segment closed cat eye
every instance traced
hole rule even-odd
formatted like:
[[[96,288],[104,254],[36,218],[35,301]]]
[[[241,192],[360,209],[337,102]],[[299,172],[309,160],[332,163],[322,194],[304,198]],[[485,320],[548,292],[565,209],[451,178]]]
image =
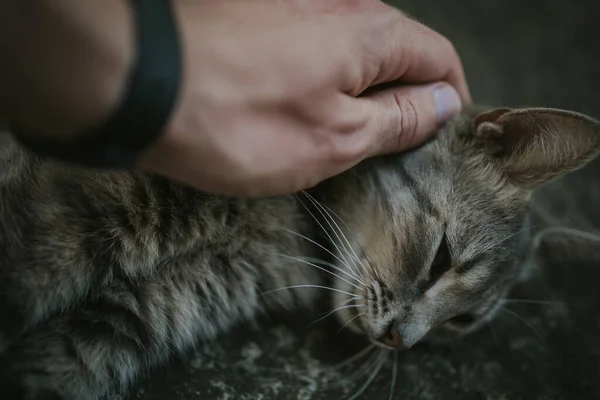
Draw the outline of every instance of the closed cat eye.
[[[434,282],[438,280],[442,275],[450,269],[451,265],[450,254],[446,235],[445,234],[441,241],[430,269],[430,282]]]

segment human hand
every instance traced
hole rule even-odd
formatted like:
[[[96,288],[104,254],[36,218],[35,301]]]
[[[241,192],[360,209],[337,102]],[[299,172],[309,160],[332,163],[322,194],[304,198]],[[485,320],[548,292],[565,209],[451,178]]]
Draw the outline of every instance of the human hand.
[[[471,102],[459,56],[447,39],[378,0],[330,0],[278,1],[271,0],[185,1],[174,2],[179,20],[185,57],[184,84],[180,98],[165,135],[141,158],[141,167],[215,194],[250,196],[264,196],[290,193],[310,187],[353,166],[366,158],[379,154],[403,151],[419,145],[434,133],[439,124],[460,110],[461,104]],[[364,94],[366,89],[388,82],[410,83]]]

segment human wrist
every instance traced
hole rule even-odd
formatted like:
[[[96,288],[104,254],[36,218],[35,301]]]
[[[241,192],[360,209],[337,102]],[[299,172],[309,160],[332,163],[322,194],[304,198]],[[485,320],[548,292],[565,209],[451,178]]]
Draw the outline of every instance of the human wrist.
[[[59,2],[47,2],[35,0],[19,0],[5,3],[1,19],[2,31],[0,49],[8,56],[0,73],[0,82],[3,88],[0,98],[0,109],[10,124],[32,135],[42,135],[61,141],[82,134],[106,119],[117,105],[124,87],[133,57],[133,34],[131,13],[125,0],[94,1],[66,0]],[[33,26],[37,29],[26,28]]]
[[[120,89],[121,93],[103,120],[81,130],[82,134],[33,134],[23,130],[22,126],[11,124],[12,131],[21,143],[39,155],[61,160],[69,163],[99,168],[126,168],[134,166],[142,153],[163,135],[179,95],[181,76],[181,54],[177,23],[170,0],[148,2],[144,0],[131,0],[130,4],[134,15],[133,34],[136,40],[135,47],[135,56],[125,75]],[[85,41],[94,41],[94,29],[106,30],[104,28],[92,27],[83,31],[88,34]],[[102,40],[92,43],[99,45],[100,50],[103,44],[112,50],[107,36],[100,35]],[[73,20],[74,25],[85,23],[86,15],[80,15]],[[100,72],[120,72],[120,70],[107,68]],[[98,85],[98,77],[92,74],[95,84]],[[117,40],[113,43],[118,44],[122,37],[114,36]],[[111,78],[115,75],[103,75],[102,78]],[[100,90],[103,95],[109,91]],[[122,16],[123,10],[117,12]],[[93,7],[85,10],[90,11]]]

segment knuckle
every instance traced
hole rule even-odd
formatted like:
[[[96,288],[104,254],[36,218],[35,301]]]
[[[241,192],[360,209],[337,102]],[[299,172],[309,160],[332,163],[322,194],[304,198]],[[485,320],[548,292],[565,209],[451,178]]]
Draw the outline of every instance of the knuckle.
[[[409,140],[414,135],[418,128],[418,116],[416,104],[408,97],[395,94],[394,97],[398,111],[398,124],[400,128],[401,136],[405,138],[402,140]]]
[[[327,126],[330,131],[345,135],[350,135],[356,132],[363,130],[368,122],[370,115],[367,114],[365,110],[355,108],[346,113],[346,110],[341,110],[338,112],[332,113]]]
[[[365,151],[363,144],[356,140],[351,135],[353,134],[332,134],[331,138],[328,142],[326,157],[332,162],[332,164],[337,166],[353,164],[362,158]]]
[[[346,148],[340,140],[336,137],[338,135],[332,134],[331,139],[327,143],[327,153],[326,157],[330,160],[335,164],[343,164],[347,162],[351,156]]]

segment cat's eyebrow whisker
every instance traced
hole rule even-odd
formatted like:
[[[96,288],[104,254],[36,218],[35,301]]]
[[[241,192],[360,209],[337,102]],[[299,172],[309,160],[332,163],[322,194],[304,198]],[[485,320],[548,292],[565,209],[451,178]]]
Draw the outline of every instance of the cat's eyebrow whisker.
[[[350,266],[348,265],[336,255],[331,251],[320,244],[314,240],[311,239],[306,236],[292,230],[285,228],[283,228],[283,230],[289,233],[297,236],[317,246],[326,252],[339,261],[342,265],[347,267],[350,271],[352,273],[354,272]]]
[[[341,327],[336,334],[336,335],[340,333],[343,329],[353,321],[358,318],[362,316],[366,315],[366,313],[360,313],[355,316],[342,325]]]
[[[338,292],[358,299],[362,299],[364,297],[357,295],[353,294],[342,290],[326,286],[319,285],[305,284],[295,285],[284,287],[273,289],[262,293],[261,295],[264,295],[280,291],[285,290],[300,288],[314,288],[328,290]]]
[[[299,257],[300,259],[315,263],[324,265],[336,270],[337,271],[353,279],[359,283],[364,286],[366,286],[365,282],[356,276],[348,272],[334,264],[326,261],[315,258],[309,257]]]
[[[376,346],[374,344],[370,344],[356,354],[341,362],[335,365],[328,369],[328,370],[333,371],[344,367],[363,357],[371,351],[375,349]]]
[[[316,206],[323,217],[327,220],[330,227],[334,232],[346,252],[350,258],[357,262],[357,264],[363,268],[368,275],[368,272],[362,263],[360,259],[354,250],[340,226],[336,222],[332,215],[335,215],[345,226],[350,233],[351,231],[349,228],[334,211],[317,200],[311,195],[307,192],[303,190],[302,193]],[[345,246],[337,233],[337,232],[342,236],[346,244]],[[332,222],[338,230],[336,231],[331,224]],[[352,251],[352,254],[349,252]]]
[[[543,345],[547,347],[547,345],[544,339],[540,333],[524,318],[522,317],[517,313],[505,307],[501,307],[500,310],[507,312],[515,318],[519,320],[523,323],[530,329],[534,332],[534,333],[540,340]]]
[[[278,253],[274,253],[279,256],[287,258],[315,268],[322,271],[332,275],[345,282],[357,289],[361,291],[361,287],[360,287],[337,274],[322,267],[308,261],[306,261],[300,258],[289,256],[282,254]]]
[[[344,260],[343,262],[345,266],[346,266],[350,269],[352,269],[350,264],[344,256],[344,253],[349,256],[350,254],[344,249],[343,253],[338,244],[334,239],[329,232],[323,225],[321,222],[301,199],[297,194],[296,197],[299,202],[310,215],[313,219],[319,226],[333,245],[337,251]],[[324,217],[328,224],[331,226],[328,219]],[[341,245],[341,240],[339,240],[339,236],[336,235]],[[318,208],[322,215],[323,213]]]
[[[546,301],[540,300],[518,299],[503,299],[504,304],[505,303],[522,304],[545,305],[561,305],[572,306],[576,306],[579,304],[559,301]]]
[[[378,359],[377,363],[378,363],[377,367],[372,372],[367,380],[355,394],[347,400],[354,400],[361,396],[375,378],[385,363],[389,355],[389,353],[384,350],[382,352]]]
[[[388,400],[393,400],[397,378],[398,358],[398,351],[394,352],[394,356],[392,370],[392,375],[390,388]]]
[[[507,236],[502,239],[497,241],[490,245],[477,252],[473,257],[472,255],[473,258],[485,253],[515,236],[537,227],[537,225],[532,225],[528,227],[520,230]]]
[[[350,305],[346,305],[338,307],[335,309],[329,312],[323,316],[312,322],[308,325],[310,326],[324,319],[338,311],[345,309],[352,308],[357,308],[362,307],[365,305],[363,304],[352,304]]]

